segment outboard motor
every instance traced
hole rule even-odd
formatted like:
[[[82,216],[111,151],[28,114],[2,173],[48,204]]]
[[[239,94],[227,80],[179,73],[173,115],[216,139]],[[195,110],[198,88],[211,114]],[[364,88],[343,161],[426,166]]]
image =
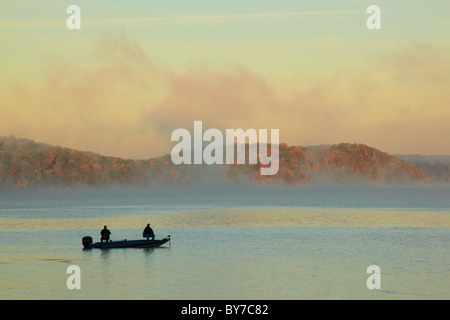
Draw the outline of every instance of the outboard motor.
[[[88,249],[92,247],[92,243],[93,241],[92,237],[88,236],[86,236],[82,238],[82,242],[84,249]]]

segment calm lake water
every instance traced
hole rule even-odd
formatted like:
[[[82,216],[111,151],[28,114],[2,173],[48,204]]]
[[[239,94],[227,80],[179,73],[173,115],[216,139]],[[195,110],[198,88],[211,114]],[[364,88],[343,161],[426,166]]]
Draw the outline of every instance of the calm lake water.
[[[387,187],[248,188],[210,185],[197,188],[149,189],[78,189],[19,191],[0,191],[0,299],[312,299],[450,299],[450,186]],[[100,230],[105,223],[112,232],[111,239],[139,239],[146,223],[151,223],[157,236],[172,235],[171,243],[159,248],[140,249],[82,250],[81,238],[89,234],[98,242]],[[381,289],[368,290],[366,268],[375,264],[381,268]],[[81,290],[69,290],[66,285],[69,265],[78,265],[81,271]]]

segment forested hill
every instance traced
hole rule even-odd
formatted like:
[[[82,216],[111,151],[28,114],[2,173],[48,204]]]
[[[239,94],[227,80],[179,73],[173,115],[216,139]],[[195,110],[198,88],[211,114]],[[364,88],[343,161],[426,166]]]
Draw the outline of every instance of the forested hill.
[[[450,155],[415,155],[397,155],[399,158],[411,163],[422,171],[432,182],[445,183],[450,183]]]
[[[429,179],[420,169],[406,161],[365,145],[343,143],[335,145],[309,146],[311,147],[279,145],[279,172],[271,176],[261,176],[260,171],[260,164],[226,165],[174,165],[169,155],[143,160],[134,160],[103,156],[95,153],[82,151],[40,143],[27,139],[11,137],[0,137],[0,186],[5,187],[70,186],[86,185],[95,186],[118,185],[147,186],[164,184],[187,185],[210,179],[222,179],[236,183],[246,183],[260,185],[312,185],[319,182],[326,181],[351,183],[356,182],[383,183],[427,183]]]

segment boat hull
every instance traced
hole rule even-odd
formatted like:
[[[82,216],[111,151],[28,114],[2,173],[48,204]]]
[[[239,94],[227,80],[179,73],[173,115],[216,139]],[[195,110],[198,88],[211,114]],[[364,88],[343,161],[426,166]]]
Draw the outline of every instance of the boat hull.
[[[85,249],[96,248],[100,249],[125,248],[145,248],[158,247],[170,241],[170,236],[168,236],[162,239],[149,240],[145,239],[139,240],[123,240],[119,241],[101,242],[97,242],[84,247]]]

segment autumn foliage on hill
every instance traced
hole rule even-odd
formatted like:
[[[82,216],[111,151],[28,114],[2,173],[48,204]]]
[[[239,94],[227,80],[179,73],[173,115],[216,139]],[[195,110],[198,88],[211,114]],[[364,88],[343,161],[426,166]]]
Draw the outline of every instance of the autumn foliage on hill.
[[[413,165],[403,160],[362,144],[354,144],[343,143],[336,145],[328,145],[305,147],[279,144],[279,173],[272,176],[262,176],[258,174],[259,170],[259,165],[250,166],[233,165],[228,174],[232,179],[241,174],[249,176],[255,181],[262,184],[288,184],[293,185],[312,184],[319,181],[348,182],[395,183],[408,183],[413,182],[426,183],[428,179],[425,174]]]
[[[38,143],[28,139],[17,139],[13,137],[0,137],[0,185],[14,185],[19,187],[51,185],[56,186],[66,185],[70,186],[81,185],[101,186],[109,184],[130,185],[144,185],[151,181],[156,182],[161,180],[167,182],[176,181],[183,168],[177,168],[172,164],[169,156],[138,161],[104,156],[90,152],[84,152],[72,149]]]
[[[277,174],[263,177],[260,173],[261,164],[223,165],[210,166],[206,165],[174,165],[169,155],[143,160],[134,160],[103,156],[93,153],[39,143],[26,139],[18,139],[14,137],[0,137],[0,186],[32,187],[41,186],[72,186],[79,185],[102,186],[112,184],[142,186],[165,184],[187,185],[219,175],[236,183],[242,182],[261,185],[307,185],[323,180],[338,182],[406,183],[415,182],[424,183],[428,181],[424,173],[410,163],[370,147],[359,144],[343,144],[307,147],[279,145],[279,170]]]

